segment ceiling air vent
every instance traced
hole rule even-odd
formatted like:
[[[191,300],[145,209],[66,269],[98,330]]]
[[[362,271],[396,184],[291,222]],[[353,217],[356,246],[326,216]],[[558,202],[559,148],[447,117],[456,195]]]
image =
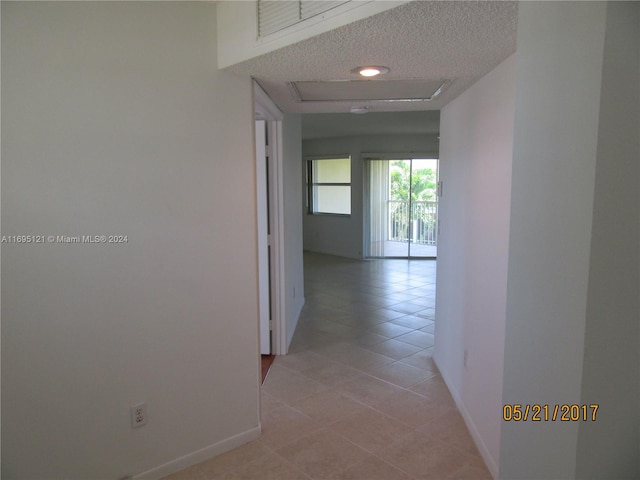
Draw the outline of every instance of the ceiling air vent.
[[[452,82],[442,79],[417,79],[413,80],[344,80],[322,81],[307,81],[289,82],[288,85],[293,98],[298,102],[429,102],[436,98]]]
[[[258,0],[258,37],[263,37],[274,33],[296,24],[302,21],[323,13],[345,3],[350,0],[275,0]]]

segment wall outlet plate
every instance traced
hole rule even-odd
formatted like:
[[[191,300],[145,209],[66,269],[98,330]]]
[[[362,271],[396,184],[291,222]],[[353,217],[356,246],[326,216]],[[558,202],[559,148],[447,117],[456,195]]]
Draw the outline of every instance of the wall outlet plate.
[[[131,424],[132,428],[136,428],[141,427],[147,424],[147,407],[146,403],[141,403],[131,407]]]

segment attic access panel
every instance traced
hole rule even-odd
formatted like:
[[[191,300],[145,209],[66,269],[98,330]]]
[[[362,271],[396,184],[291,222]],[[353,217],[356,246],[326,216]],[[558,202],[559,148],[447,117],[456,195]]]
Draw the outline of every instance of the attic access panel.
[[[442,79],[432,80],[345,80],[323,81],[300,81],[287,83],[295,102],[363,102],[367,101],[378,102],[409,102],[430,101],[439,95],[450,82]]]

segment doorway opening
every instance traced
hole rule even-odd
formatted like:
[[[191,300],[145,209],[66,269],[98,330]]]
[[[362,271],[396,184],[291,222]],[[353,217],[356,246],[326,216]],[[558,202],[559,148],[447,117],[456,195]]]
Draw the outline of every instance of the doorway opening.
[[[438,212],[438,158],[406,158],[404,159],[369,159],[366,163],[366,172],[368,180],[365,184],[367,191],[366,199],[367,203],[365,225],[365,256],[369,258],[437,258]]]

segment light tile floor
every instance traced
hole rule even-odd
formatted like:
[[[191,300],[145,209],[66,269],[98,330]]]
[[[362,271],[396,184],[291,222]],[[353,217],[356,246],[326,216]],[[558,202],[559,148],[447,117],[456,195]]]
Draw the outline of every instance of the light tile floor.
[[[289,354],[276,359],[262,388],[262,436],[254,442],[170,476],[166,480],[270,480],[304,479],[333,480],[490,479],[490,475],[432,359],[434,335],[435,260],[384,260],[358,261],[318,254],[305,253],[305,305]]]

